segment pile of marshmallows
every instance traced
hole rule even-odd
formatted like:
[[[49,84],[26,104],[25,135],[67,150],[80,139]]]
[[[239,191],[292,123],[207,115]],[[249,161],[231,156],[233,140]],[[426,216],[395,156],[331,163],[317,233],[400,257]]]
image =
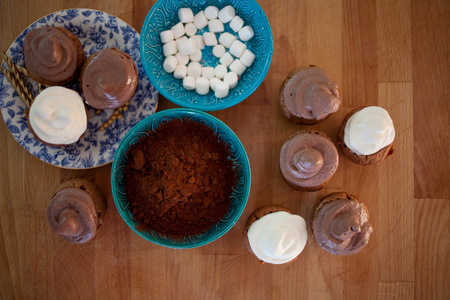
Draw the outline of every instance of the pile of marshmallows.
[[[209,6],[203,11],[198,12],[195,16],[190,8],[181,8],[178,12],[179,22],[170,29],[160,33],[160,39],[163,44],[163,53],[165,57],[163,67],[166,72],[172,73],[175,78],[183,80],[183,87],[187,90],[194,90],[201,95],[207,95],[211,89],[217,98],[225,98],[231,89],[237,85],[239,76],[253,63],[255,56],[242,41],[246,42],[254,36],[254,30],[249,26],[244,26],[244,20],[235,14],[235,9],[231,6],[226,6],[220,10],[214,6]],[[201,65],[202,55],[201,51],[206,46],[212,46],[212,54],[219,59],[220,64],[214,67]],[[228,23],[231,29],[238,33],[239,39],[234,35],[228,32],[224,32],[224,23]],[[202,29],[208,26],[209,33],[205,31],[202,35],[196,35],[197,31]],[[216,33],[221,35],[217,40]]]

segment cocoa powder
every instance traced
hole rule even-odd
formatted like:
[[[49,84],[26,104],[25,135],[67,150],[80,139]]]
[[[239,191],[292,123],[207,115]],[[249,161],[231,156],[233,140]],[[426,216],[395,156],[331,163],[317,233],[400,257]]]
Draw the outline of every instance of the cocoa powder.
[[[199,234],[206,231],[225,216],[230,206],[232,189],[236,176],[225,145],[214,136],[212,131],[206,125],[185,119],[183,120],[174,120],[159,125],[156,131],[143,138],[128,151],[128,163],[125,169],[125,189],[133,216],[140,224],[139,230],[151,229],[163,234],[179,236],[185,236]]]

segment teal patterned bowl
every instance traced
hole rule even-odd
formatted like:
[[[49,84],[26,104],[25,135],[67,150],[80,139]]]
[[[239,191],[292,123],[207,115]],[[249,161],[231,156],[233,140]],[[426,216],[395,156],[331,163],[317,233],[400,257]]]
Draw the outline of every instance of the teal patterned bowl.
[[[174,103],[183,107],[196,109],[204,111],[213,111],[227,108],[239,103],[251,95],[260,85],[268,72],[273,52],[273,38],[269,22],[264,12],[257,2],[252,0],[160,0],[153,5],[147,16],[141,29],[140,50],[144,69],[151,82],[162,95]],[[163,63],[164,59],[160,37],[161,32],[170,28],[179,22],[177,13],[179,8],[190,7],[195,14],[213,4],[220,9],[228,5],[234,6],[236,13],[244,20],[244,24],[252,27],[255,33],[254,37],[245,44],[255,54],[256,58],[252,65],[241,76],[236,87],[232,89],[227,97],[220,99],[216,98],[212,91],[203,96],[198,94],[194,91],[185,90],[182,86],[182,80],[174,78],[172,74],[166,73],[163,69]],[[205,66],[214,66],[218,65],[218,59],[212,55],[212,46],[207,46],[202,50],[203,58],[201,64]],[[224,30],[238,36],[226,23]],[[198,32],[207,31],[207,27]]]
[[[127,225],[140,236],[149,241],[165,247],[182,249],[198,247],[214,241],[226,233],[239,219],[246,205],[250,190],[251,180],[250,164],[245,150],[239,139],[231,129],[220,120],[209,114],[200,111],[189,109],[170,109],[159,112],[148,117],[141,121],[130,130],[121,141],[113,159],[111,175],[111,183],[113,198],[116,206],[121,216]],[[203,234],[175,239],[152,230],[142,231],[137,229],[138,225],[137,221],[133,220],[126,194],[124,188],[124,172],[127,161],[127,151],[143,137],[147,136],[148,132],[157,130],[159,124],[167,122],[175,119],[179,119],[183,120],[187,119],[204,124],[211,128],[217,138],[226,145],[229,152],[229,158],[233,163],[237,176],[236,184],[233,188],[233,192],[231,196],[231,204],[228,212],[224,218]]]

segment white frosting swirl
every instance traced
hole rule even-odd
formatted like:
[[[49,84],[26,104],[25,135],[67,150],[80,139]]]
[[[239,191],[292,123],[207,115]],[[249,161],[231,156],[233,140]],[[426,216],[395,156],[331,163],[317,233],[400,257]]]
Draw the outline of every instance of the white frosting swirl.
[[[29,111],[29,121],[34,132],[41,140],[48,143],[57,145],[62,144],[66,145],[76,142],[87,129],[87,116],[83,100],[78,93],[70,89],[59,86],[53,86],[45,89],[36,97]]]
[[[250,246],[254,254],[262,261],[273,264],[281,264],[286,263],[294,259],[301,253],[305,246],[307,241],[307,232],[305,220],[300,216],[291,214],[284,211],[278,211],[266,215],[252,223],[248,231],[248,238]]]
[[[375,153],[392,143],[395,137],[395,131],[393,122],[386,110],[380,107],[375,106],[371,106],[362,109],[351,116],[346,123],[344,130],[344,141],[347,147],[349,148],[358,155],[370,155]]]

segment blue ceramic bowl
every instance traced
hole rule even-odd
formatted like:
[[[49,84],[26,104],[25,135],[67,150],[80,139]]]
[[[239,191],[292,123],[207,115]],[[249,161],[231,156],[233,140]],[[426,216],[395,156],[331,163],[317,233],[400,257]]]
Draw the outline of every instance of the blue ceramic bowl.
[[[162,246],[181,249],[198,247],[209,243],[224,235],[237,221],[241,215],[246,205],[250,189],[251,179],[250,164],[245,150],[239,139],[230,128],[218,119],[204,112],[188,109],[171,109],[159,112],[146,118],[133,127],[125,136],[122,140],[115,154],[112,165],[111,178],[111,184],[114,202],[121,216],[127,225],[139,235],[149,241]],[[231,196],[231,204],[228,212],[224,218],[203,234],[175,239],[151,230],[143,231],[138,230],[138,222],[132,219],[132,215],[124,188],[124,171],[127,164],[127,151],[143,137],[147,136],[149,131],[157,131],[158,125],[175,119],[187,119],[204,124],[211,128],[217,138],[226,145],[229,152],[229,158],[233,163],[237,176],[237,180]]]
[[[145,71],[151,82],[162,95],[174,103],[184,107],[207,111],[219,110],[230,107],[242,101],[252,94],[260,85],[268,72],[272,57],[273,49],[273,38],[269,22],[264,12],[257,2],[253,0],[160,0],[155,3],[145,19],[141,32],[140,48],[142,60]],[[171,28],[175,24],[179,22],[178,15],[179,8],[190,7],[195,14],[211,5],[215,6],[220,9],[228,5],[232,5],[239,16],[244,20],[244,24],[252,27],[255,33],[254,37],[244,44],[256,55],[255,61],[241,76],[236,87],[231,89],[227,97],[219,99],[214,96],[214,92],[210,91],[207,95],[202,96],[193,91],[188,91],[183,88],[181,79],[175,79],[172,74],[165,72],[163,68],[164,57],[160,40],[160,33]],[[213,56],[211,46],[207,46],[202,50],[203,58],[201,64],[205,66],[217,66],[219,59]],[[225,31],[237,35],[229,26],[229,24],[225,24]],[[208,31],[207,26],[196,34]]]

